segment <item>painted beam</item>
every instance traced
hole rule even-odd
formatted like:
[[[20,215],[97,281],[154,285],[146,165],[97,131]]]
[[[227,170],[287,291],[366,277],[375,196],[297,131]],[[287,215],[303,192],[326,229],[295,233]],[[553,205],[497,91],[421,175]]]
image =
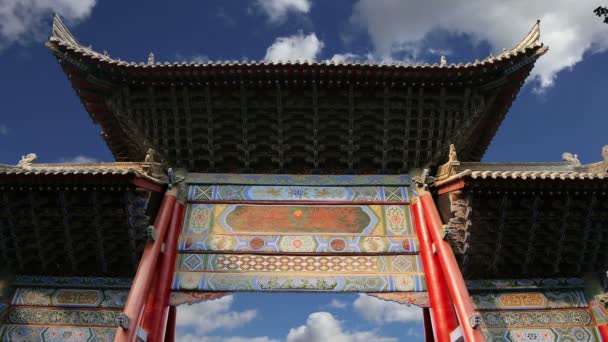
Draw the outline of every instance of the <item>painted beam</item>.
[[[408,186],[412,184],[410,176],[405,174],[401,175],[292,175],[270,174],[239,174],[195,173],[189,173],[186,177],[185,182],[189,184],[209,184],[213,185],[226,184],[253,185],[290,185],[313,186],[322,186],[326,185],[335,186],[371,186],[375,185],[390,186]]]
[[[409,203],[409,195],[406,187],[390,186],[322,186],[248,185],[200,185],[196,184],[189,187],[188,202],[215,202],[221,201],[228,202],[266,202],[270,203],[277,202],[296,202],[333,203],[337,202],[380,203]]]
[[[218,291],[222,292],[257,291],[273,291],[352,292],[400,292],[427,291],[425,276],[421,274],[411,274],[399,272],[392,274],[371,272],[367,274],[318,274],[314,272],[303,273],[297,272],[287,274],[263,272],[251,272],[247,273],[235,272],[183,272],[179,271],[175,273],[172,289],[178,291]]]
[[[235,253],[284,253],[313,254],[376,253],[389,253],[410,254],[419,253],[419,243],[416,235],[356,235],[290,234],[227,234],[223,233],[199,234],[186,234],[181,234],[178,246],[179,252],[184,253],[212,252]]]

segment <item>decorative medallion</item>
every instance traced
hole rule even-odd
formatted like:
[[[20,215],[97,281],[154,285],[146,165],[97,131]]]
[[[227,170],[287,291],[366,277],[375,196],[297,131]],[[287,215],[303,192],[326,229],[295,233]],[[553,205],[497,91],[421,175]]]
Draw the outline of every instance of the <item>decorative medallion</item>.
[[[265,243],[263,239],[258,237],[255,237],[249,241],[249,245],[252,250],[259,250],[264,247]]]
[[[341,239],[335,239],[331,241],[330,245],[333,251],[342,251],[345,249],[346,245],[345,241]]]

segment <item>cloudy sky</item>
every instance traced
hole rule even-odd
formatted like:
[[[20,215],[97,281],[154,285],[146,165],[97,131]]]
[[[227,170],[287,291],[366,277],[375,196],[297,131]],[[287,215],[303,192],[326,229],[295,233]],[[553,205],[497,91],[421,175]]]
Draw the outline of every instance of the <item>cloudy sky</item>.
[[[49,33],[53,11],[60,14],[81,42],[99,51],[107,50],[113,57],[131,61],[145,61],[151,51],[160,61],[255,60],[293,60],[372,61],[380,63],[436,63],[444,54],[449,62],[469,62],[512,47],[528,32],[537,19],[541,19],[541,40],[551,49],[538,62],[485,156],[485,161],[558,161],[562,151],[577,153],[583,163],[599,160],[601,147],[608,143],[606,136],[608,121],[604,102],[608,87],[608,26],[592,14],[594,8],[608,1],[572,0],[495,0],[401,0],[317,1],[313,0],[183,1],[169,5],[163,1],[36,0],[0,0],[0,163],[15,164],[24,153],[36,152],[41,162],[90,161],[111,161],[111,156],[100,137],[100,129],[92,123],[53,57],[43,44]],[[179,333],[182,341],[328,341],[403,341],[422,340],[419,310],[358,295],[235,294],[209,303],[180,308]]]

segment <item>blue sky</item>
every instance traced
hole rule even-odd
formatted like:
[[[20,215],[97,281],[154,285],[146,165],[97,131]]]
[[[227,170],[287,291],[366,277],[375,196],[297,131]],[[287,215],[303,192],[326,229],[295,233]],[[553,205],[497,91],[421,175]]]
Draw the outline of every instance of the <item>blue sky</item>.
[[[436,63],[445,54],[449,62],[465,62],[479,59],[513,46],[524,36],[537,19],[541,19],[541,40],[551,48],[540,60],[519,95],[484,157],[485,161],[559,161],[562,151],[576,152],[583,163],[601,160],[601,147],[608,143],[606,132],[608,121],[604,101],[608,84],[608,26],[591,12],[598,4],[591,1],[545,0],[532,2],[527,1],[447,0],[416,1],[396,0],[321,1],[315,0],[196,1],[165,2],[74,0],[4,0],[0,7],[0,163],[16,164],[22,154],[37,152],[40,162],[83,161],[112,161],[111,155],[100,137],[100,130],[87,115],[58,64],[43,44],[50,30],[52,11],[60,13],[80,41],[124,60],[145,61],[150,51],[161,61],[186,60],[284,60],[288,59],[345,60],[372,60],[377,62]],[[333,341],[365,341],[370,340],[403,341],[422,340],[419,310],[356,295],[238,294],[212,302],[179,309],[182,320],[179,331],[182,340],[237,341],[326,341],[322,333],[330,333]]]

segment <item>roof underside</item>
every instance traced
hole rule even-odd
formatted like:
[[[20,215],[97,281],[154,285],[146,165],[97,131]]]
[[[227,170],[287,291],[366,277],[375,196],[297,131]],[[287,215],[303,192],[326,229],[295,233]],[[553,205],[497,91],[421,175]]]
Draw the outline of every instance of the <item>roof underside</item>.
[[[480,159],[537,58],[547,50],[539,41],[538,22],[521,43],[512,49],[479,62],[454,65],[403,65],[304,63],[154,63],[127,63],[96,52],[79,43],[57,17],[48,45],[58,59],[89,114],[103,129],[103,136],[118,161],[140,161],[151,147],[171,166],[187,168],[191,172],[314,173],[399,173],[415,168],[436,165],[446,157],[449,143],[457,143],[462,160],[475,161]]]
[[[464,275],[469,278],[581,276],[588,272],[604,272],[608,267],[608,254],[604,252],[608,247],[608,159],[601,162],[583,165],[575,161],[556,163],[475,163],[452,161],[441,167],[437,182],[433,185],[439,192],[438,204],[448,228],[448,238],[458,259]]]
[[[149,189],[162,189],[162,181],[146,174],[140,163],[59,164],[33,164],[25,158],[16,166],[0,165],[0,273],[42,275],[132,277],[135,273],[147,236],[147,228],[159,202],[159,193]]]

